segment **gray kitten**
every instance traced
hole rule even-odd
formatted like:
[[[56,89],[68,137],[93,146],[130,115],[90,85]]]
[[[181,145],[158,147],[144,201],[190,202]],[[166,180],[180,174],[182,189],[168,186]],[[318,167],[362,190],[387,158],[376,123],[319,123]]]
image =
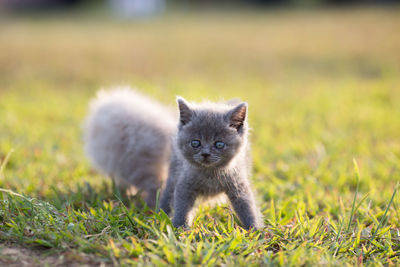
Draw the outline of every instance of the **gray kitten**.
[[[188,104],[182,99],[178,99],[180,113],[180,117],[168,108],[153,100],[127,87],[123,87],[108,91],[100,91],[90,104],[89,112],[84,125],[85,150],[93,166],[114,179],[117,185],[123,190],[132,189],[140,192],[149,207],[155,207],[157,192],[167,180],[169,166],[169,177],[164,191],[162,195],[161,208],[169,214],[172,201],[175,209],[173,222],[175,226],[189,225],[189,216],[195,200],[199,196],[210,197],[222,193],[226,193],[245,228],[259,228],[263,225],[261,217],[256,207],[248,179],[250,163],[246,115],[248,106],[244,103],[234,106],[239,103],[220,104],[204,103],[200,105]]]
[[[263,226],[263,221],[255,202],[248,177],[250,173],[250,162],[247,117],[247,103],[242,103],[234,107],[226,104],[204,103],[200,105],[188,104],[183,98],[178,98],[180,117],[178,125],[178,131],[172,146],[172,153],[168,179],[161,200],[161,207],[167,214],[171,214],[171,206],[174,207],[173,223],[175,227],[186,226],[190,224],[194,205],[197,198],[202,197],[213,197],[222,193],[226,194],[243,225],[245,229],[253,228],[258,229]]]

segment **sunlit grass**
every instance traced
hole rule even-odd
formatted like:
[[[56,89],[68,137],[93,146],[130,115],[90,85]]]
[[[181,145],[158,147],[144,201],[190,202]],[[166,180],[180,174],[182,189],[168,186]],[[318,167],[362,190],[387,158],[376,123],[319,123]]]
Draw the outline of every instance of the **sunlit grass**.
[[[400,264],[400,223],[398,185],[400,174],[400,34],[400,18],[398,9],[388,9],[296,11],[275,11],[238,14],[221,13],[180,15],[174,14],[147,21],[118,21],[100,17],[68,19],[3,19],[0,26],[0,161],[0,240],[16,242],[33,248],[44,247],[57,255],[86,253],[94,256],[96,262],[104,261],[111,264],[193,264],[230,266],[272,264],[283,266],[317,264],[337,265],[369,263]],[[109,180],[91,169],[82,151],[81,125],[89,99],[98,88],[115,84],[130,84],[168,105],[175,106],[175,95],[181,95],[190,100],[240,98],[249,102],[254,169],[252,179],[267,227],[259,232],[245,232],[228,207],[202,207],[191,229],[174,229],[166,215],[154,213],[141,205],[137,199],[122,199]]]

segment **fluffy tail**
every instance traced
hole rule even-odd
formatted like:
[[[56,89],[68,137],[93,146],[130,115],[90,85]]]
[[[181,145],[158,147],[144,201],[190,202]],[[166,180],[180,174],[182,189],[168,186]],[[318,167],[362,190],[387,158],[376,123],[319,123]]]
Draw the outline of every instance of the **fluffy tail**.
[[[163,181],[166,179],[172,139],[177,123],[174,113],[169,109],[149,98],[127,87],[115,89],[111,91],[99,91],[96,96],[90,103],[90,109],[84,125],[84,135],[85,151],[93,166],[100,171],[113,178],[120,187],[126,189],[139,189],[148,205],[154,207],[156,199],[157,190],[161,188]]]

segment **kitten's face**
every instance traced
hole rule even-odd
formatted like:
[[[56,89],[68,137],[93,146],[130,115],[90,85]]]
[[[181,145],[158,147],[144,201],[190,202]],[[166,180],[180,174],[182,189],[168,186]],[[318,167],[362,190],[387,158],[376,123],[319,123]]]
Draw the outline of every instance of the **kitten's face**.
[[[247,128],[245,124],[247,105],[242,104],[225,112],[218,111],[213,111],[205,109],[198,109],[194,110],[190,109],[187,103],[180,99],[178,101],[180,109],[180,122],[178,134],[178,146],[182,154],[188,162],[198,167],[211,168],[217,168],[226,166],[235,156],[239,151],[245,141]]]

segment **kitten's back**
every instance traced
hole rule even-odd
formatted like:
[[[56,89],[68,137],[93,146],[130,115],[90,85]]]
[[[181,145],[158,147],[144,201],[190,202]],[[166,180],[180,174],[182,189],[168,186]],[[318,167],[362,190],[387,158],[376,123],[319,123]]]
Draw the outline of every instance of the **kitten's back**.
[[[89,114],[86,119],[84,127],[84,133],[85,151],[94,167],[106,174],[114,178],[117,184],[122,187],[133,185],[144,192],[144,196],[148,204],[154,205],[156,191],[161,187],[162,181],[166,179],[171,143],[171,137],[175,130],[177,121],[173,112],[167,108],[151,99],[129,88],[115,88],[111,91],[100,91],[90,104]]]

